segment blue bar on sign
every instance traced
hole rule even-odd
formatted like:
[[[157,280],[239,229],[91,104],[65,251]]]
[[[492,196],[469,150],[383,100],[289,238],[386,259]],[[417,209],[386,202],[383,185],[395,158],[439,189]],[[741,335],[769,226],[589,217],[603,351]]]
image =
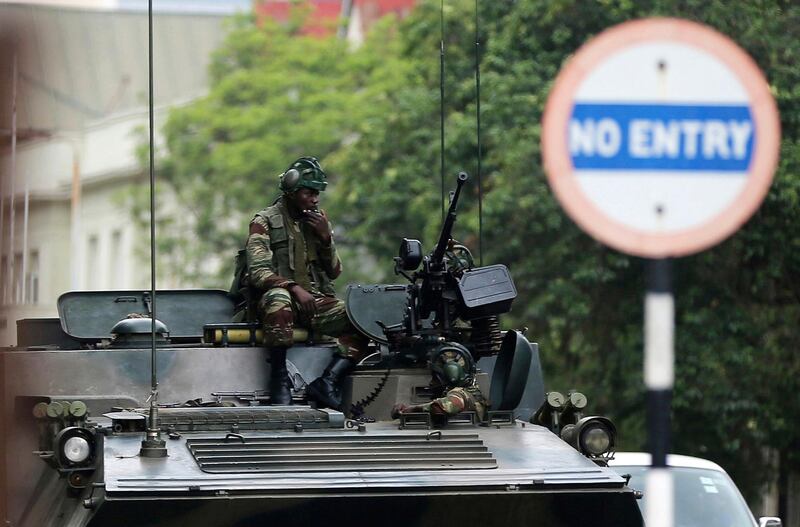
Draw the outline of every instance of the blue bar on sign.
[[[755,139],[755,126],[748,106],[718,105],[622,104],[589,104],[579,103],[574,106],[566,133],[571,158],[576,169],[620,170],[707,171],[745,172],[750,165]]]

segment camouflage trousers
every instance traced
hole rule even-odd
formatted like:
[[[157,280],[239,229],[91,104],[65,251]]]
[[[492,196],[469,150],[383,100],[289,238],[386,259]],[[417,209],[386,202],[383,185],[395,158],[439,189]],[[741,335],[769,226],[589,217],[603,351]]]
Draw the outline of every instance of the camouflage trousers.
[[[258,311],[264,333],[264,342],[267,347],[290,347],[293,343],[293,332],[295,325],[307,329],[316,336],[325,335],[338,338],[341,355],[358,361],[366,355],[368,340],[354,328],[347,315],[344,302],[334,297],[315,294],[316,313],[309,317],[299,307],[287,289],[273,288],[264,293],[258,303]]]

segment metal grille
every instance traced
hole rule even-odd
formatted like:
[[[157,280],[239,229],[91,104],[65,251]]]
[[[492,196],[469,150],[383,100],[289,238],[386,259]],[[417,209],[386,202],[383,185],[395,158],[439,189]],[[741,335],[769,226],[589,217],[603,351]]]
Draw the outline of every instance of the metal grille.
[[[458,469],[497,469],[497,462],[477,434],[458,434],[448,435],[435,432],[431,434],[409,435],[383,435],[370,437],[363,435],[282,437],[189,439],[186,444],[202,470],[211,473],[241,473],[339,471],[453,470]]]

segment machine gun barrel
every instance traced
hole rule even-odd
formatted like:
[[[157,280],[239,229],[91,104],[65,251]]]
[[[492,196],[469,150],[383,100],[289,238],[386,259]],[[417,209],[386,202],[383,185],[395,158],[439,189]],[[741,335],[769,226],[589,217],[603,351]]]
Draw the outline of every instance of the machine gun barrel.
[[[452,231],[456,218],[456,209],[462,186],[468,179],[468,174],[465,172],[460,172],[457,177],[457,186],[449,206],[448,211],[439,238],[438,242],[432,254],[431,263],[435,266],[439,266],[442,264],[447,245],[452,236]]]

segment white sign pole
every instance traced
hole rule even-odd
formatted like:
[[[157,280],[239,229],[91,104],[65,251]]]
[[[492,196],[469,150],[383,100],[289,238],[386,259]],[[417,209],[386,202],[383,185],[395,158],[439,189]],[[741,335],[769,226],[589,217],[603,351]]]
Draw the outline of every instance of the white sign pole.
[[[670,412],[674,381],[674,300],[672,288],[672,261],[668,259],[652,259],[647,261],[647,290],[645,300],[645,342],[644,377],[647,390],[647,434],[652,468],[647,475],[645,491],[649,497],[645,513],[645,522],[650,527],[672,527],[674,523],[673,479],[667,464],[667,457],[670,447]]]

